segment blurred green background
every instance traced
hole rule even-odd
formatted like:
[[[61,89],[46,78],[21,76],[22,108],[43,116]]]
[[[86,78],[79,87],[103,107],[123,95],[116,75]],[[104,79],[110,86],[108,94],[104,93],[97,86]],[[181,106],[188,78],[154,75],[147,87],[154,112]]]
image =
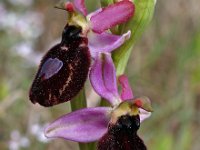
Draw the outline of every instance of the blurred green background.
[[[153,19],[140,40],[136,44],[132,53],[126,72],[131,82],[135,95],[145,95],[151,98],[154,109],[152,116],[142,124],[139,133],[150,150],[200,150],[200,46],[200,6],[198,0],[166,0],[158,0]],[[78,149],[76,143],[58,139],[49,141],[43,135],[43,127],[48,123],[69,111],[68,103],[56,106],[52,108],[44,108],[30,103],[28,96],[29,88],[36,72],[38,64],[43,53],[59,40],[64,26],[66,22],[66,12],[52,8],[57,1],[55,0],[48,1],[30,0],[1,0],[0,3],[0,149],[18,150],[25,149],[34,150],[45,149],[49,150],[60,149],[65,149],[74,150]]]

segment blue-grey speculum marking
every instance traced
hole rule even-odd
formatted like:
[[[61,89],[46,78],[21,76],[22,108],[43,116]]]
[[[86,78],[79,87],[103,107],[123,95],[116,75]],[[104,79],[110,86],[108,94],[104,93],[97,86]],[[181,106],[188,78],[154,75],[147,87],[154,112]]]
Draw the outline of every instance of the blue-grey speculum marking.
[[[56,58],[49,58],[43,65],[39,74],[39,78],[40,77],[44,76],[44,79],[48,79],[52,77],[53,75],[57,74],[60,69],[62,68],[63,64],[63,62]]]

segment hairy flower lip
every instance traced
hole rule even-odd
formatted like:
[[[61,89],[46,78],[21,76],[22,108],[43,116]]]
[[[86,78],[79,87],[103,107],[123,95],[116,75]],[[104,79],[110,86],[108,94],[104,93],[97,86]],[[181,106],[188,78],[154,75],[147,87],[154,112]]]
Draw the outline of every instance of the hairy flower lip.
[[[50,107],[70,100],[77,95],[84,85],[87,78],[91,62],[91,58],[87,44],[89,43],[86,37],[82,36],[81,29],[76,27],[77,26],[72,26],[66,25],[63,32],[61,42],[53,47],[46,53],[42,59],[39,67],[30,89],[29,98],[31,102],[36,103],[36,102],[45,107]],[[84,65],[84,68],[79,67]]]

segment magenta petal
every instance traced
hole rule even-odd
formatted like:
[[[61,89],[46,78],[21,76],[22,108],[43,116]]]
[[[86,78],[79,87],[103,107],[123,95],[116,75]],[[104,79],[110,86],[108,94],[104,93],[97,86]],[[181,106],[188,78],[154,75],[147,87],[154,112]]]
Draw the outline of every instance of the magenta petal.
[[[94,89],[99,95],[107,100],[113,105],[119,103],[120,99],[118,93],[116,79],[116,73],[114,65],[110,54],[99,53],[99,55],[95,58],[94,63],[91,69],[90,74],[90,81]]]
[[[85,1],[83,0],[74,0],[74,3],[73,1],[74,5],[78,11],[80,11],[85,17],[87,14],[87,10],[85,6]]]
[[[108,7],[101,9],[103,10],[98,13],[94,13],[91,17],[90,19],[91,23],[91,26],[92,30],[98,33],[101,33],[106,30],[116,25],[123,23],[127,21],[133,16],[135,8],[133,3],[129,1],[121,1],[114,4],[108,6]]]
[[[121,86],[122,86],[121,99],[124,100],[129,100],[134,98],[132,90],[129,84],[128,79],[125,75],[121,75],[118,79]]]
[[[90,142],[95,141],[102,137],[106,132],[107,130],[107,126],[110,119],[110,114],[111,108],[109,107],[97,107],[93,108],[87,108],[72,112],[61,117],[49,125],[45,130],[45,136],[49,138],[63,138],[67,140],[70,140],[78,142]]]
[[[94,32],[90,32],[88,35],[89,43],[88,42],[89,48],[91,51],[91,55],[94,56],[95,56],[96,53],[101,52],[110,52],[114,50],[123,44],[126,40],[130,38],[131,32],[132,31],[128,31],[128,32],[122,35],[123,36],[114,35],[110,33],[106,32],[104,32],[100,34]]]
[[[139,113],[140,118],[140,122],[144,122],[143,121],[151,116],[151,112],[149,112],[143,109],[139,108],[140,114]]]

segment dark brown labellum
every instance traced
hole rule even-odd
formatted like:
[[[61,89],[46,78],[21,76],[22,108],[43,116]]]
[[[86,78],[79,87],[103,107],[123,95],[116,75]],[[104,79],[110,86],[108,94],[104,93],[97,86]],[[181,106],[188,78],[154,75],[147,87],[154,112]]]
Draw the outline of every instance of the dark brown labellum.
[[[82,35],[82,31],[80,27],[66,25],[62,35],[62,39],[61,43],[56,45],[48,51],[41,61],[38,71],[34,80],[31,87],[29,97],[30,95],[30,100],[34,103],[38,103],[43,106],[47,107],[51,106],[71,100],[75,96],[77,95],[84,85],[87,78],[90,65],[90,55],[88,47],[88,39]]]
[[[145,150],[147,149],[143,142],[137,134],[137,130],[139,129],[140,125],[140,120],[138,114],[137,116],[133,116],[125,115],[123,116],[121,116],[116,123],[117,124],[110,124],[109,127],[108,131],[100,140],[98,144],[98,150]]]

